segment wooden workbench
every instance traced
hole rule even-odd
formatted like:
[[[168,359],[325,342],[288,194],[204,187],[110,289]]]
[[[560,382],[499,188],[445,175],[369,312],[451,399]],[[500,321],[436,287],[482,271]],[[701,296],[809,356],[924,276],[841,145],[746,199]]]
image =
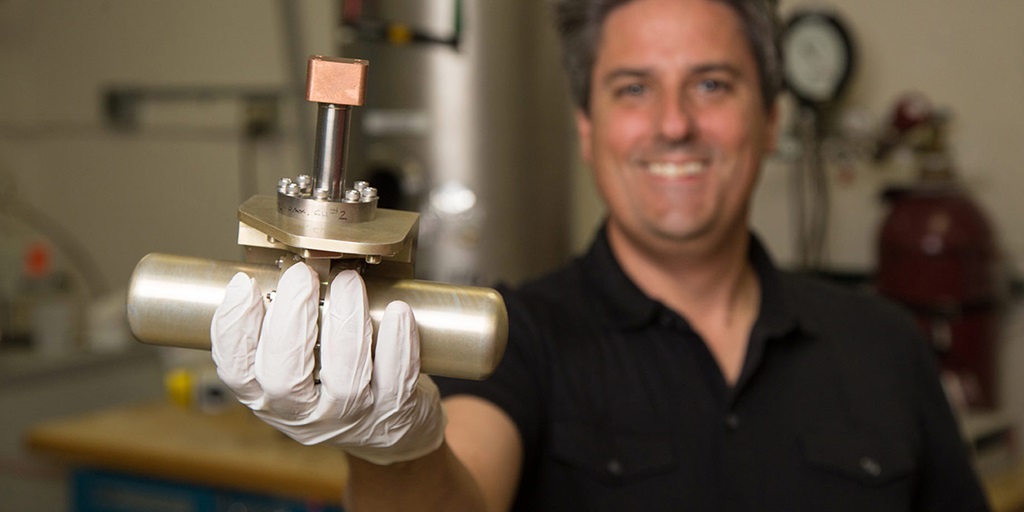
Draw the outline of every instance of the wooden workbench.
[[[339,505],[348,468],[345,456],[341,450],[326,446],[304,446],[286,437],[254,417],[250,411],[239,405],[233,405],[223,413],[209,414],[163,402],[117,408],[37,425],[27,431],[26,442],[32,451],[65,463],[209,487],[217,487]]]
[[[1024,464],[1013,467],[984,477],[984,484],[994,512],[1024,512]]]

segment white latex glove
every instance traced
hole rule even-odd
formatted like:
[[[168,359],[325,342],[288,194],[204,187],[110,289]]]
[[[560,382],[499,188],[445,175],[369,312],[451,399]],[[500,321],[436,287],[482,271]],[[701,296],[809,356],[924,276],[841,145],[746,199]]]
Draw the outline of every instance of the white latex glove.
[[[418,458],[438,448],[444,437],[445,418],[437,389],[428,375],[420,375],[419,333],[410,307],[399,300],[388,305],[380,323],[375,354],[372,345],[372,330],[364,282],[356,271],[342,271],[331,284],[324,307],[321,338],[319,384],[314,383],[314,347],[316,342],[319,301],[319,280],[313,269],[299,262],[283,272],[275,296],[264,315],[264,298],[256,282],[240,272],[228,284],[223,302],[217,309],[211,325],[212,355],[221,379],[259,418],[302,444],[333,443],[352,455],[380,465]]]

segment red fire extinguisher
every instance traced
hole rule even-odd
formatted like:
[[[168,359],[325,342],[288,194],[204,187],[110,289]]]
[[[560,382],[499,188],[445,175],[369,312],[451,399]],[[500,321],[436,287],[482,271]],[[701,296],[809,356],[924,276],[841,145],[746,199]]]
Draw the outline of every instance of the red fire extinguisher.
[[[879,292],[902,303],[910,309],[937,353],[951,400],[957,405],[973,409],[991,409],[997,405],[996,350],[1000,312],[1005,284],[1000,275],[999,255],[995,233],[987,217],[957,179],[944,145],[945,117],[929,110],[909,130],[926,130],[926,136],[917,133],[920,173],[916,183],[888,190],[886,196],[889,208],[879,234],[876,285]],[[907,126],[905,113],[900,112],[908,101],[920,102],[920,98],[903,98],[893,115]]]

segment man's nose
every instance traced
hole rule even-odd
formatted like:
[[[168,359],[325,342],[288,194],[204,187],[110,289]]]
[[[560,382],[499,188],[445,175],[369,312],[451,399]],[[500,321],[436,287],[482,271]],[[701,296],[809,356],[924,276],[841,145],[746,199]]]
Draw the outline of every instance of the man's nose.
[[[690,106],[686,103],[684,99],[674,95],[667,98],[663,103],[662,107],[658,113],[658,127],[661,137],[669,141],[675,141],[686,140],[692,136],[696,127]]]

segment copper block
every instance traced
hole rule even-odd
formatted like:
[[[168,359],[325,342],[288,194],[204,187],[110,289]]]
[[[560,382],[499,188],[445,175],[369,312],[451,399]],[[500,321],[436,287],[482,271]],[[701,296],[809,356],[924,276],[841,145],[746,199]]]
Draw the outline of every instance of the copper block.
[[[364,98],[368,61],[358,59],[336,58],[321,56],[311,56],[308,62],[306,98],[310,101],[333,104],[359,106],[363,104]]]

